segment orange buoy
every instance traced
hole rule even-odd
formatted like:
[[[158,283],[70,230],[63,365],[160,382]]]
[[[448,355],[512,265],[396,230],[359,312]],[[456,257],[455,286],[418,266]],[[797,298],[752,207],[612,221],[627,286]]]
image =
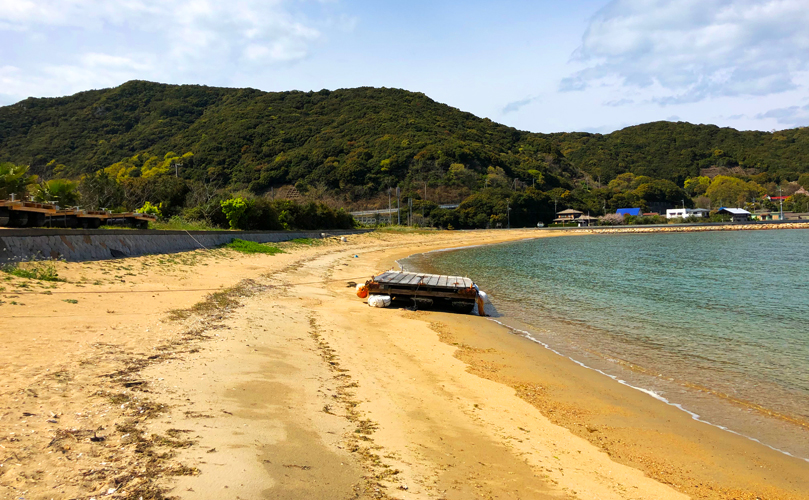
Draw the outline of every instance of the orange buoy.
[[[368,297],[368,287],[365,285],[361,285],[363,286],[358,287],[356,293],[358,297],[363,299]]]

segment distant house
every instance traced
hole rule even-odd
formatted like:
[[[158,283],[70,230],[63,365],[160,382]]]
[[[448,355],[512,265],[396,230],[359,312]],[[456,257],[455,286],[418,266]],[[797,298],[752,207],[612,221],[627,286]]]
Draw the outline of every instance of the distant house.
[[[570,223],[575,223],[577,218],[583,214],[583,212],[572,209],[567,209],[557,213],[557,218],[552,221],[565,224],[569,222]]]
[[[698,218],[705,218],[709,216],[711,210],[696,208],[698,209],[678,208],[666,210],[666,219],[694,217]]]
[[[727,215],[731,216],[733,222],[740,222],[749,221],[751,217],[751,213],[743,209],[737,208],[723,208],[718,211],[718,214]]]
[[[585,227],[598,225],[598,217],[592,217],[588,215],[582,215],[574,220],[578,225],[580,227]]]
[[[642,209],[640,208],[619,208],[616,212],[617,214],[625,216],[642,216]]]

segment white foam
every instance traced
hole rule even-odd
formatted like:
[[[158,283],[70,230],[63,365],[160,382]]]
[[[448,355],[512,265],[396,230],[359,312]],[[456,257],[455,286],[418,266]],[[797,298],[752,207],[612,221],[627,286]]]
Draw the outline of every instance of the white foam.
[[[587,365],[554,349],[548,344],[534,337],[530,332],[515,328],[493,318],[486,318],[514,332],[521,334],[526,338],[542,346],[548,350],[558,355],[566,358],[578,365],[587,369],[592,370],[613,380],[619,383],[648,395],[655,399],[680,410],[690,415],[693,420],[703,423],[760,444],[775,451],[804,461],[809,462],[809,458],[797,456],[789,452],[764,443],[758,439],[735,431],[725,426],[702,419],[700,415],[686,408],[680,404],[671,401],[659,394],[651,390],[641,387],[632,385],[624,380],[596,368]]]

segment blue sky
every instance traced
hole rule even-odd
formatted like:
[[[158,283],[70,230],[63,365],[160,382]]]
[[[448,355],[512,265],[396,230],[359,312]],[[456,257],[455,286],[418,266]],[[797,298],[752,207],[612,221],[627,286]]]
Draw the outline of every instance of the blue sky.
[[[625,126],[657,120],[678,120],[762,131],[809,125],[809,7],[806,0],[669,0],[467,1],[235,0],[0,0],[0,105],[10,104],[29,96],[61,96],[89,89],[115,86],[131,79],[237,87],[252,87],[268,91],[332,89],[361,86],[387,86],[422,92],[436,100],[513,127],[538,132],[573,131],[609,132]]]

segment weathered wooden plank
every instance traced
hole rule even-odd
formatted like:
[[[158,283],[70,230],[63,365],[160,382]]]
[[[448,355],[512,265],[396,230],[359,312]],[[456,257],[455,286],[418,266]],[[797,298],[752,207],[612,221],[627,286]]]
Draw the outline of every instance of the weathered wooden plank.
[[[435,275],[428,275],[425,280],[425,285],[430,286],[432,287],[437,286],[438,280],[439,277]]]
[[[394,277],[392,281],[391,282],[392,284],[396,284],[400,283],[407,278],[408,274],[406,273],[399,273],[398,276]]]
[[[376,279],[376,281],[382,283],[386,283],[392,279],[394,274],[389,271],[387,271],[379,275]]]
[[[443,275],[439,277],[438,284],[439,287],[443,287],[447,286],[447,283],[449,279],[449,277],[445,275]]]

